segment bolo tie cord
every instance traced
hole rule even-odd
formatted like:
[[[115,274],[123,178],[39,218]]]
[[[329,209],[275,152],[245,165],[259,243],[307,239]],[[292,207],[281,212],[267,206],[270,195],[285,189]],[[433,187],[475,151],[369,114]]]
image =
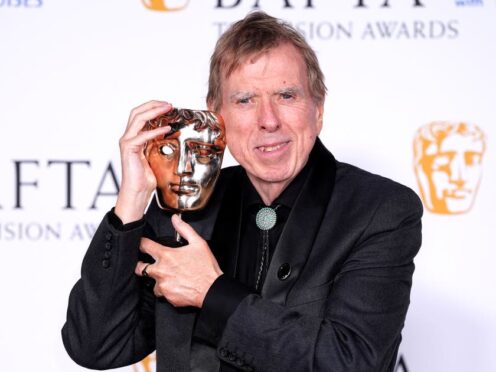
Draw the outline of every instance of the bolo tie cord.
[[[262,274],[264,270],[269,259],[269,232],[275,225],[277,221],[277,216],[276,212],[280,205],[273,208],[269,207],[264,207],[260,209],[257,213],[256,218],[256,224],[258,228],[262,231],[262,252],[260,265],[254,289],[258,291],[261,283]]]

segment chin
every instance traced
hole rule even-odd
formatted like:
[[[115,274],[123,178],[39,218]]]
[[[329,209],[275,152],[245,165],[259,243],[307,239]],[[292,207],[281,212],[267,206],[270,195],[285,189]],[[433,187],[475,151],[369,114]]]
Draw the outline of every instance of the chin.
[[[269,183],[280,183],[292,180],[295,176],[292,172],[286,172],[269,171],[262,173],[260,177],[256,177],[263,181]]]

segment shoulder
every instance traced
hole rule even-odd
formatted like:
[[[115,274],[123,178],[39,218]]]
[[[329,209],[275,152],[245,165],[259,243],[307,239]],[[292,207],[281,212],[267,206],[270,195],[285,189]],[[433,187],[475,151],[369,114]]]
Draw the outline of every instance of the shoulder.
[[[381,198],[386,197],[389,195],[402,195],[411,199],[419,203],[421,203],[416,193],[410,188],[389,178],[376,174],[370,172],[350,164],[336,161],[336,186],[340,188],[345,188],[350,193],[356,194],[355,196],[361,195],[365,197]]]
[[[365,247],[371,248],[380,247],[382,252],[388,254],[384,257],[397,257],[397,255],[413,258],[420,248],[421,242],[421,220],[423,213],[423,207],[420,199],[414,191],[408,187],[390,179],[364,170],[349,164],[336,162],[336,179],[334,189],[328,211],[328,219],[332,220],[348,233],[354,236],[356,247],[362,247],[355,252]],[[379,251],[375,251],[374,255],[377,255]],[[399,245],[402,249],[396,249]]]
[[[393,180],[367,171],[349,164],[336,161],[336,176],[333,195],[334,202],[340,205],[351,207],[356,210],[368,210],[368,214],[380,211],[393,218],[398,217],[397,214],[404,215],[413,215],[419,217],[423,214],[423,207],[420,199],[412,189]]]
[[[360,203],[367,206],[379,201],[397,197],[408,199],[412,203],[421,207],[421,201],[413,190],[391,179],[370,172],[353,165],[338,161],[328,149],[320,141],[316,143],[313,153],[313,161],[316,166],[316,175],[310,182],[327,182],[326,177],[330,177],[330,181],[333,189],[331,198],[338,198],[344,200],[352,200],[355,204]]]

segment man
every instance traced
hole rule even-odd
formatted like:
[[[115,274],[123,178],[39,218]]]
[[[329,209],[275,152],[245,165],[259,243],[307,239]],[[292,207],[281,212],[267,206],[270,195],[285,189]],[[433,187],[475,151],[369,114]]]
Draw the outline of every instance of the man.
[[[212,57],[207,101],[209,108],[219,112],[225,120],[227,143],[240,166],[223,170],[211,200],[203,210],[186,216],[188,223],[175,216],[171,219],[153,203],[142,217],[156,182],[143,156],[143,146],[150,139],[167,132],[167,127],[141,132],[146,121],[169,111],[172,105],[154,100],[132,110],[126,131],[120,142],[123,173],[122,184],[115,209],[104,218],[84,259],[81,278],[71,293],[67,321],[62,332],[67,351],[76,362],[90,368],[112,368],[136,362],[157,349],[157,371],[392,371],[409,302],[414,257],[420,247],[420,221],[422,210],[418,197],[406,187],[335,160],[317,138],[322,127],[325,87],[315,53],[293,28],[259,11],[232,26],[219,40]],[[189,244],[175,250],[155,242],[174,233],[175,228]],[[260,218],[260,211],[268,206],[277,220]],[[153,257],[153,264],[140,260],[139,250]],[[147,286],[145,275],[154,279],[155,283]]]

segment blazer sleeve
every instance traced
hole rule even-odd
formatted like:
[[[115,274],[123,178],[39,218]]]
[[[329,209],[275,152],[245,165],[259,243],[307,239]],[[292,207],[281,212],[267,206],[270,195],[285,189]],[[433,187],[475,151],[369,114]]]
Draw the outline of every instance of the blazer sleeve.
[[[62,336],[65,348],[72,359],[81,366],[93,369],[103,369],[114,368],[138,362],[155,349],[154,322],[154,296],[148,283],[134,274],[135,266],[139,258],[139,245],[144,229],[144,222],[127,231],[115,227],[110,221],[110,214],[106,214],[91,242],[82,264],[81,277],[72,289],[69,300],[66,322],[62,330]]]
[[[246,371],[310,371],[357,372],[392,371],[408,306],[414,268],[413,260],[420,247],[422,206],[417,196],[409,189],[402,187],[392,194],[387,194],[371,213],[370,221],[362,232],[357,233],[358,237],[334,278],[321,316],[309,315],[252,294],[247,296],[239,305],[228,320],[217,349],[218,355],[224,362]]]

